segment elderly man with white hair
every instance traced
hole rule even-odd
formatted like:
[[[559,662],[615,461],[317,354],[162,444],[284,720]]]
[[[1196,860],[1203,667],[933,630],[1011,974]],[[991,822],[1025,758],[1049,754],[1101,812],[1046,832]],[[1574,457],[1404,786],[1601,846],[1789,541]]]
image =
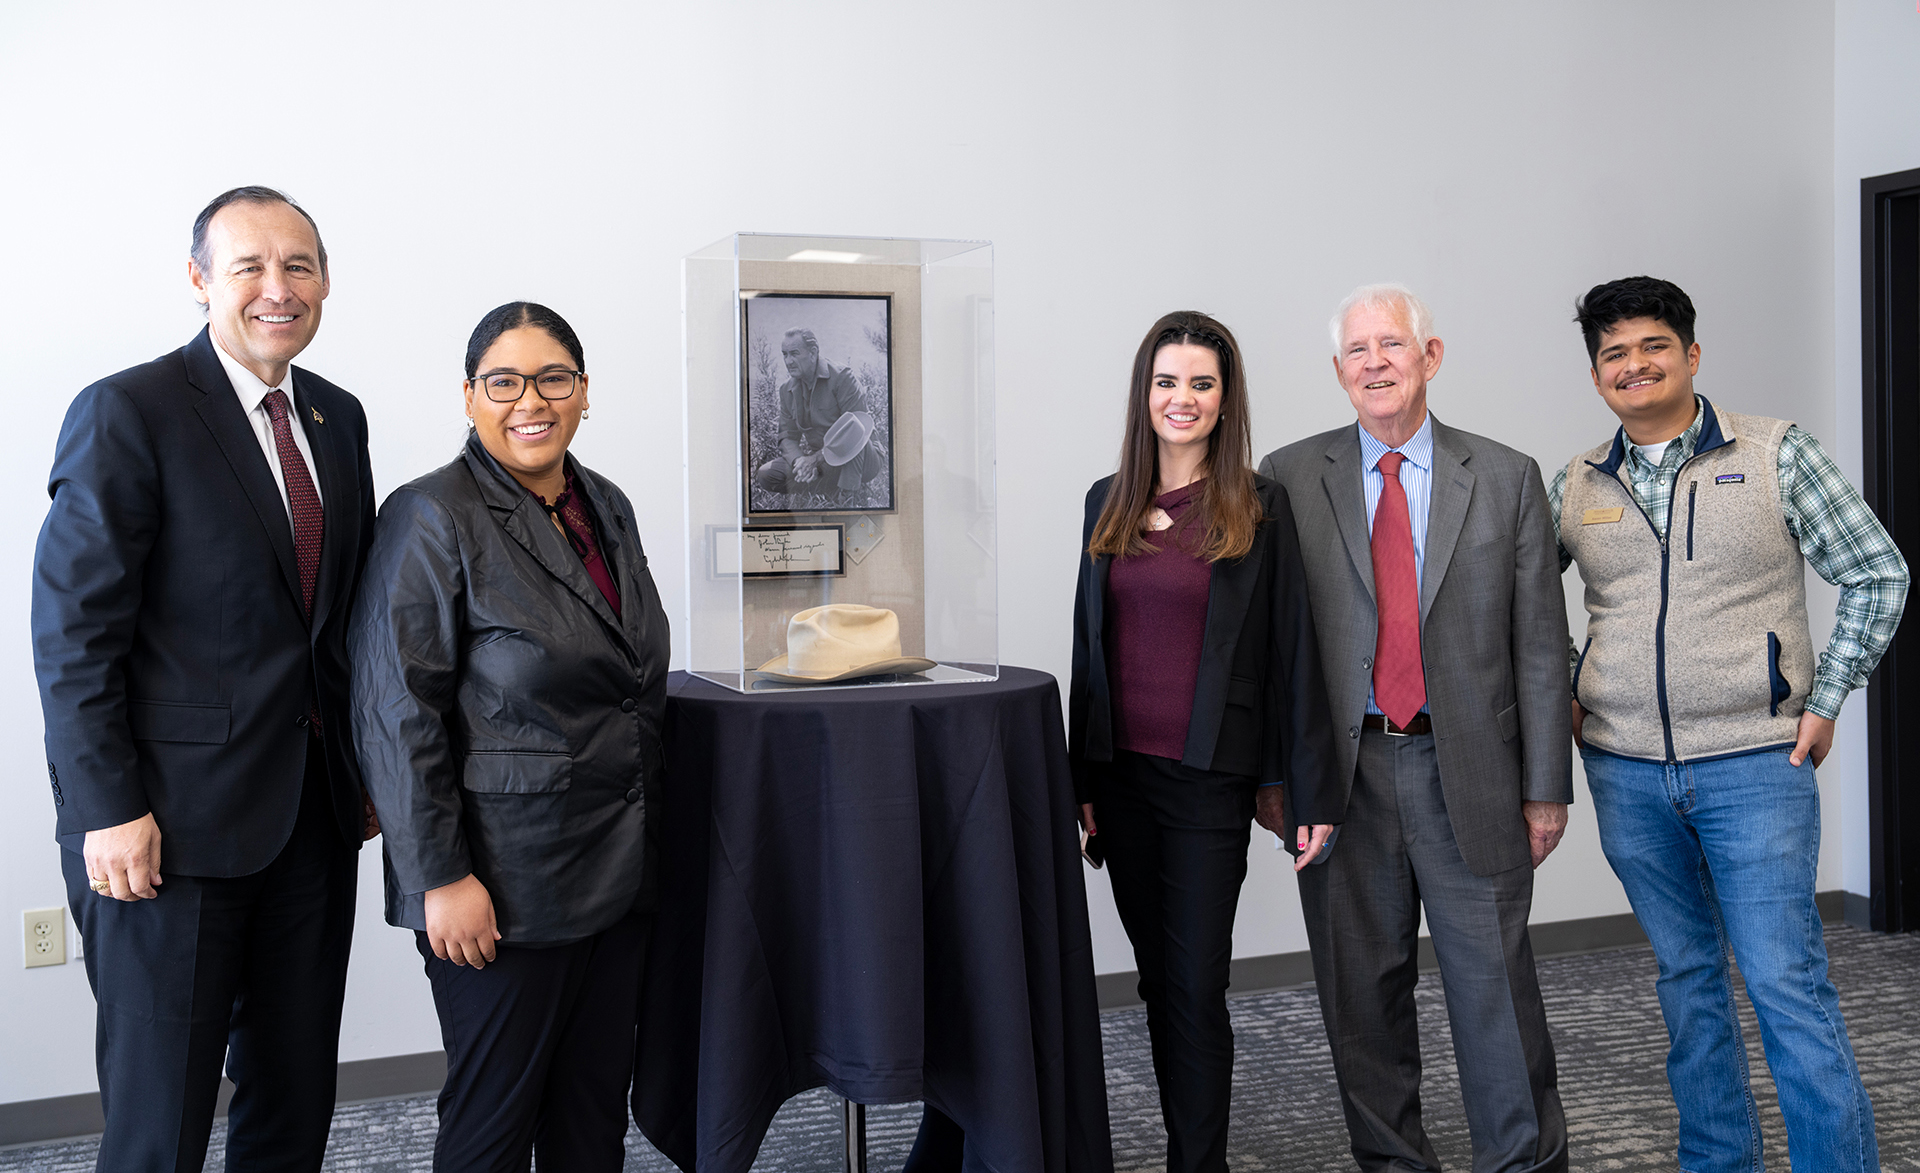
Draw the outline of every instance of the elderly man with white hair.
[[[1426,390],[1445,352],[1425,304],[1402,286],[1365,286],[1348,296],[1332,319],[1335,373],[1357,412],[1357,423],[1299,441],[1267,456],[1258,470],[1286,487],[1299,534],[1335,729],[1339,782],[1348,788],[1347,821],[1325,863],[1298,873],[1316,978],[1355,1158],[1362,1169],[1437,1170],[1440,1165],[1420,1119],[1420,1055],[1414,1000],[1422,910],[1439,960],[1477,1171],[1563,1170],[1569,1162],[1554,1057],[1527,931],[1534,871],[1559,842],[1572,796],[1566,613],[1546,492],[1537,463],[1513,449],[1438,422],[1427,409]],[[1259,793],[1258,820],[1292,842],[1281,786]]]

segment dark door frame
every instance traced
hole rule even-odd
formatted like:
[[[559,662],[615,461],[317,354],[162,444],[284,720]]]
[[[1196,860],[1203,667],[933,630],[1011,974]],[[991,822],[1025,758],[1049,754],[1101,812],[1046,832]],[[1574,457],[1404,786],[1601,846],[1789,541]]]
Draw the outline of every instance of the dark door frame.
[[[1863,375],[1863,487],[1866,500],[1893,536],[1911,567],[1920,566],[1920,169],[1861,180]],[[1873,929],[1889,932],[1920,930],[1920,622],[1904,622],[1867,686],[1871,856],[1870,918]]]

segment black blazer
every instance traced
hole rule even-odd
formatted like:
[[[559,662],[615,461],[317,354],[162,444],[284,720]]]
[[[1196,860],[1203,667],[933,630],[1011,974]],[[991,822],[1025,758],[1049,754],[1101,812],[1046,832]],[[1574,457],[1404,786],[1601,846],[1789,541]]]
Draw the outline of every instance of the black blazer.
[[[660,778],[669,632],[628,499],[611,482],[568,459],[597,523],[597,540],[623,600],[618,619],[538,500],[471,438],[459,459],[397,490],[385,501],[349,636],[360,761],[384,831],[389,923],[424,930],[424,892],[474,873],[489,890],[503,939],[511,943],[557,942],[586,937],[611,925],[635,905],[642,885],[649,799]]]
[[[293,415],[309,440],[324,508],[323,545],[311,625],[303,614],[291,522],[266,459],[205,329],[182,350],[101,380],[81,392],[67,411],[48,484],[52,502],[36,547],[31,627],[60,842],[77,852],[87,832],[153,814],[162,834],[162,872],[217,877],[251,874],[271,862],[292,833],[304,778],[311,707],[321,713],[332,801],[342,839],[358,847],[365,819],[348,724],[344,622],[372,532],[374,501],[364,413],[355,397],[306,370],[293,368]]]
[[[1290,813],[1298,821],[1314,824],[1344,821],[1344,790],[1337,785],[1330,719],[1302,562],[1286,491],[1273,480],[1254,478],[1264,517],[1257,527],[1252,549],[1242,559],[1213,563],[1202,655],[1182,762],[1190,767],[1252,777],[1263,783],[1286,782],[1291,786]],[[1114,477],[1096,482],[1087,494],[1075,615],[1068,730],[1069,754],[1080,802],[1093,801],[1113,754],[1111,704],[1104,647],[1104,607],[1111,557],[1085,554]]]

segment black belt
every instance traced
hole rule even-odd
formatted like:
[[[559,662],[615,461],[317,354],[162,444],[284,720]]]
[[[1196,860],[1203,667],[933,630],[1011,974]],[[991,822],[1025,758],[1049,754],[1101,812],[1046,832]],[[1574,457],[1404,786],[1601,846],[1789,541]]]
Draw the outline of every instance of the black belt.
[[[1382,715],[1372,714],[1364,715],[1362,724],[1365,728],[1383,732],[1391,736],[1424,735],[1432,734],[1432,726],[1430,714],[1423,712],[1415,715],[1406,726],[1395,726],[1389,719]]]

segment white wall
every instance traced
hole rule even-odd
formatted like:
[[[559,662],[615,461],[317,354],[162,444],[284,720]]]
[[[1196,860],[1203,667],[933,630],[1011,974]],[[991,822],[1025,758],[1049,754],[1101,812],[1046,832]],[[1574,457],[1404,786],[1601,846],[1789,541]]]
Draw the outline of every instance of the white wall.
[[[1863,470],[1860,180],[1920,167],[1920,102],[1920,12],[1900,0],[1840,0],[1835,4],[1834,69],[1833,314],[1836,460],[1858,486]],[[1836,732],[1835,773],[1857,781],[1839,795],[1841,835],[1829,833],[1822,861],[1823,880],[1835,841],[1841,839],[1837,886],[1864,895],[1870,892],[1870,849],[1866,762],[1866,718],[1863,692],[1844,710]],[[1909,613],[1920,606],[1918,595],[1909,601]]]
[[[1679,280],[1702,305],[1703,390],[1752,410],[1794,415],[1834,438],[1833,19],[1827,6],[1795,3],[1482,4],[862,4],[809,4],[337,4],[297,9],[166,4],[0,7],[0,219],[10,227],[14,279],[0,289],[0,329],[18,442],[0,484],[22,507],[0,525],[0,721],[15,782],[0,791],[0,912],[62,902],[25,624],[28,572],[54,433],[68,400],[86,381],[181,345],[200,324],[183,279],[189,219],[219,189],[254,181],[286,187],[318,216],[333,256],[334,293],[306,364],[361,395],[373,422],[375,472],[383,492],[453,456],[463,423],[456,396],[464,337],[483,311],[514,296],[542,299],[569,315],[585,341],[597,393],[578,451],[641,502],[651,557],[671,611],[682,597],[677,258],[736,229],[992,238],[998,260],[1003,660],[1065,675],[1080,496],[1114,462],[1129,358],[1147,324],[1172,307],[1207,308],[1237,330],[1250,357],[1260,451],[1351,418],[1331,374],[1323,322],[1332,303],[1361,280],[1404,279],[1429,297],[1449,350],[1432,402],[1447,421],[1509,441],[1551,468],[1609,434],[1614,422],[1591,390],[1570,303],[1593,282],[1647,270]],[[24,971],[0,962],[0,1102],[92,1090],[91,1003],[80,966]],[[377,858],[367,852],[343,1058],[437,1048],[428,993],[407,935],[380,924]],[[1536,920],[1625,911],[1596,845],[1584,796],[1565,845],[1539,879]],[[1292,882],[1268,843],[1256,842],[1235,948],[1241,956],[1305,948]],[[1132,968],[1100,876],[1091,885],[1099,969]]]

